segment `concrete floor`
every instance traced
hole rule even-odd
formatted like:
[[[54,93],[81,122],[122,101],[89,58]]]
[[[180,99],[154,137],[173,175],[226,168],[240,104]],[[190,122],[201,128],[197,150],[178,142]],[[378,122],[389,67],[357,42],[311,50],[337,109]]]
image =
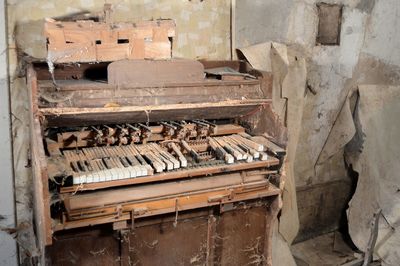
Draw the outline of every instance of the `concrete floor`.
[[[310,239],[303,242],[298,243],[292,246],[291,250],[298,266],[343,265],[350,262],[361,258],[363,254],[358,254],[349,247],[343,239],[341,234],[337,232],[333,232]]]

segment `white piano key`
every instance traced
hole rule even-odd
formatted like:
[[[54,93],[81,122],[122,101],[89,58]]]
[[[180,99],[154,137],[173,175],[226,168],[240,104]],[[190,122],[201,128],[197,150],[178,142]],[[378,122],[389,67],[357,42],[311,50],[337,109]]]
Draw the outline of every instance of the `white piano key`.
[[[143,170],[144,167],[140,165],[135,165],[134,167],[136,171],[137,175],[137,177],[140,177],[145,175],[145,174]]]
[[[125,168],[128,173],[128,178],[135,178],[137,176],[136,169],[133,168],[135,167],[130,166],[126,168]]]
[[[86,183],[93,183],[93,181],[94,179],[92,174],[91,173],[87,173],[86,176]]]
[[[180,167],[187,167],[187,161],[186,159],[177,146],[173,143],[172,143],[169,145],[175,153],[178,158],[178,159],[180,162]]]
[[[85,176],[77,175],[78,176],[73,176],[73,184],[76,185],[83,184],[81,183],[86,183],[86,178]]]
[[[111,168],[113,169],[110,169],[111,176],[111,180],[117,180],[119,179],[119,175],[117,171],[116,172],[116,168]]]
[[[265,161],[268,160],[268,154],[264,152],[260,152],[260,159],[261,161]]]
[[[125,168],[118,168],[120,174],[119,179],[127,179],[131,177],[131,172],[130,174],[129,169],[124,167]]]
[[[245,133],[239,133],[239,135],[234,135],[234,137],[238,136],[238,139],[243,142],[247,144],[247,145],[260,152],[262,152],[264,150],[264,146],[261,144],[257,143],[250,139],[251,137],[251,136]]]
[[[250,149],[250,152],[254,158],[255,159],[259,159],[260,157],[260,153],[257,151],[252,149],[251,151]]]
[[[123,169],[121,170],[126,174],[124,175],[126,180],[127,179],[134,177],[132,178],[136,177],[136,172],[135,174],[132,170],[132,173],[130,167],[126,167]]]
[[[95,172],[92,172],[93,180],[94,183],[96,183],[100,182],[100,176],[97,171],[93,171]]]
[[[141,169],[138,166],[134,165],[135,166],[131,166],[129,167],[130,171],[134,173],[136,175],[132,176],[131,177],[131,178],[140,177],[142,173]]]
[[[161,155],[167,160],[173,164],[173,169],[177,169],[180,168],[180,162],[174,158],[171,154],[163,149],[158,145],[154,143],[153,142],[153,146],[159,153]]]
[[[222,137],[226,144],[230,145],[230,147],[242,157],[242,160],[247,160],[247,156],[248,156],[247,152],[243,150],[238,146],[234,140],[228,137]]]
[[[187,167],[187,161],[185,157],[184,156],[180,156],[179,158],[180,162],[180,166],[183,168]]]
[[[224,159],[226,163],[231,164],[235,163],[234,162],[234,157],[230,154],[226,153],[224,157],[225,157]]]
[[[100,160],[98,160],[94,162],[96,163],[98,168],[99,182],[105,182],[106,180],[106,176],[105,172],[106,168],[102,163]]]
[[[123,174],[123,178],[121,179],[127,179],[131,178],[132,174],[129,168],[130,167],[124,167],[126,168],[121,168],[120,170]]]
[[[111,181],[112,179],[112,174],[110,170],[111,169],[106,169],[105,171],[104,169],[105,181]]]
[[[248,163],[253,161],[253,156],[249,154],[248,155],[246,161],[247,163],[248,161]]]
[[[100,170],[102,171],[98,171],[97,173],[99,177],[99,182],[105,182],[106,181],[106,177],[104,171],[105,170]]]
[[[148,175],[146,166],[140,165],[142,166],[138,166],[139,172],[140,170],[140,176],[146,176]]]
[[[147,164],[146,166],[145,164],[146,174],[144,175],[149,176],[147,175],[152,175],[153,173],[153,168],[149,165]]]
[[[173,164],[173,168],[175,169],[179,169],[180,167],[180,161],[176,159],[170,154],[168,152],[164,152],[164,153],[169,159]]]
[[[166,168],[168,171],[173,170],[174,166],[173,163],[164,156],[161,154],[157,154],[159,155],[158,157],[161,161],[165,163],[166,167]]]
[[[126,170],[128,173],[128,178],[135,178],[137,177],[137,173],[135,168],[132,166],[130,166],[126,168]]]
[[[166,162],[165,164],[157,155],[152,152],[149,154],[151,155],[153,160],[155,160],[162,169],[161,171],[164,170],[168,169],[167,168]]]

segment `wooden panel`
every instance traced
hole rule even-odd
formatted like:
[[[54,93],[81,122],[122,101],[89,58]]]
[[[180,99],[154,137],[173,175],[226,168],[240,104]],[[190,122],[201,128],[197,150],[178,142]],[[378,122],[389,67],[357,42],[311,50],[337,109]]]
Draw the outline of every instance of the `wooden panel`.
[[[257,99],[266,99],[258,81],[248,81],[232,83],[233,82],[212,81],[170,84],[163,86],[152,87],[146,86],[142,87],[138,86],[133,82],[128,85],[115,86],[97,82],[83,81],[85,80],[75,81],[68,80],[66,81],[57,81],[58,90],[56,91],[52,81],[43,81],[39,82],[40,92],[40,108],[61,107],[88,107],[92,108],[96,107],[115,106],[135,106],[156,105],[186,103],[202,103],[223,101],[228,100]]]
[[[261,110],[263,106],[270,104],[270,100],[235,100],[231,101],[225,101],[214,103],[180,104],[170,105],[149,106],[139,107],[121,107],[99,108],[45,108],[41,109],[42,114],[46,117],[47,126],[81,126],[105,124],[133,123],[142,122],[151,122],[177,120],[208,119],[218,119],[235,118],[254,114]]]
[[[108,65],[108,84],[113,85],[129,85],[133,87],[145,87],[164,86],[173,83],[196,82],[200,82],[204,80],[204,66],[199,62],[194,60],[178,59],[171,60],[122,60],[114,62]]]
[[[180,194],[173,197],[156,199],[142,202],[126,203],[88,209],[77,210],[69,212],[68,217],[70,220],[55,225],[53,229],[55,231],[91,226],[101,224],[112,223],[131,220],[133,212],[137,218],[150,217],[176,212],[178,206],[178,211],[184,211],[213,206],[218,206],[222,203],[226,204],[231,203],[242,202],[250,200],[275,196],[279,195],[279,189],[275,188],[266,182],[254,182],[247,185],[237,185],[231,188],[231,192],[226,192],[225,188],[197,192],[197,193]]]
[[[48,176],[46,167],[46,163],[40,125],[37,115],[38,111],[36,104],[37,85],[36,74],[32,67],[29,67],[27,74],[27,85],[29,89],[31,102],[30,109],[31,114],[30,119],[30,133],[31,141],[32,163],[33,180],[34,188],[33,188],[36,231],[40,251],[44,253],[44,246],[52,244],[52,236],[50,212],[50,198],[48,184]]]
[[[90,70],[94,70],[99,71],[99,69],[104,69],[107,73],[107,67],[110,62],[98,62],[94,63],[93,62],[89,63],[69,64],[61,64],[54,63],[54,77],[56,80],[75,79],[73,80],[80,79],[84,76],[84,72]],[[203,65],[205,69],[209,68],[222,67],[229,67],[237,71],[243,72],[247,72],[251,71],[251,67],[246,63],[242,61],[224,61],[218,60],[220,61],[198,60]],[[34,62],[35,70],[37,73],[38,80],[51,80],[52,78],[48,69],[47,63],[43,62]],[[258,77],[260,75],[254,75]],[[106,78],[106,75],[103,76]]]
[[[106,227],[91,228],[87,228],[84,230],[77,230],[57,235],[53,245],[48,247],[46,250],[46,265],[62,266],[77,265],[85,266],[106,265],[120,265],[120,250],[119,246],[118,233],[111,230],[111,227]]]
[[[264,248],[265,234],[267,234],[266,226],[265,222],[267,213],[265,207],[256,207],[253,208],[231,212],[227,212],[222,214],[216,228],[218,235],[223,236],[215,241],[218,248],[216,251],[215,265],[266,265],[266,257],[264,254]]]
[[[129,90],[139,90],[137,89],[147,90],[151,89],[160,90],[161,96],[165,94],[162,89],[171,89],[178,88],[185,89],[187,93],[192,93],[193,88],[204,88],[233,87],[238,86],[242,87],[251,86],[260,86],[260,81],[256,80],[226,81],[211,79],[203,79],[200,81],[172,82],[164,86],[155,85],[157,86],[142,86],[139,84],[132,83],[120,86],[113,85],[101,80],[97,81],[89,79],[83,79],[77,80],[72,77],[80,73],[79,77],[83,77],[84,73],[76,69],[72,68],[71,70],[65,70],[70,73],[62,75],[60,72],[57,76],[61,79],[55,80],[56,86],[54,84],[52,80],[45,74],[43,69],[40,69],[41,75],[46,79],[38,81],[40,89],[46,91],[51,91],[56,92],[56,88],[60,91],[81,91],[90,92],[103,91]],[[94,72],[97,71],[103,71],[104,65],[98,65],[98,68],[91,69],[88,67],[83,69],[83,72],[91,70]]]
[[[151,59],[171,59],[171,43],[168,38],[175,36],[175,23],[171,20],[161,20],[132,23],[119,23],[111,25],[106,23],[90,21],[64,22],[49,19],[45,23],[45,36],[48,41],[48,58],[53,62],[59,63],[84,62],[112,61],[129,58],[140,59],[148,58]]]
[[[207,254],[207,234],[208,224],[207,217],[193,218],[189,220],[179,220],[174,227],[174,222],[169,221],[154,225],[137,228],[134,234],[129,234],[129,251],[130,260],[133,265],[204,265]]]
[[[311,186],[297,187],[297,198],[299,214],[300,226],[299,232],[295,240],[295,242],[303,241],[338,229],[343,222],[347,224],[345,221],[347,205],[351,197],[352,183],[347,180],[340,180]]]
[[[270,200],[264,200],[236,203],[231,206],[232,210],[219,214],[218,208],[208,208],[183,212],[179,212],[177,216],[173,214],[137,220],[133,226],[134,229],[129,229],[119,232],[111,232],[111,226],[97,226],[90,228],[58,232],[53,247],[47,248],[47,264],[52,265],[171,265],[249,265],[252,261],[254,265],[271,265],[271,253],[263,253],[259,248],[269,246],[271,239],[270,230],[263,230],[268,227],[265,221],[270,221]],[[261,256],[266,258],[258,260]]]
[[[104,206],[124,202],[142,201],[153,198],[172,197],[175,195],[198,191],[204,191],[211,189],[223,188],[238,185],[244,183],[260,181],[265,181],[265,177],[261,175],[247,176],[243,176],[239,173],[234,173],[232,174],[220,175],[189,180],[153,184],[108,190],[89,193],[68,194],[63,196],[67,209],[74,210],[94,207],[95,206]]]

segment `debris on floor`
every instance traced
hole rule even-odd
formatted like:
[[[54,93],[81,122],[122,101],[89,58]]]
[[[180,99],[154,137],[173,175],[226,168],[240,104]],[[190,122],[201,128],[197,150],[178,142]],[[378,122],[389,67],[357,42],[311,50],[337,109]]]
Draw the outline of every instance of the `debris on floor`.
[[[363,256],[352,249],[344,240],[342,236],[339,232],[334,232],[323,235],[295,244],[291,248],[292,252],[298,266],[309,266],[332,265],[343,265],[350,262],[354,261],[358,261]]]

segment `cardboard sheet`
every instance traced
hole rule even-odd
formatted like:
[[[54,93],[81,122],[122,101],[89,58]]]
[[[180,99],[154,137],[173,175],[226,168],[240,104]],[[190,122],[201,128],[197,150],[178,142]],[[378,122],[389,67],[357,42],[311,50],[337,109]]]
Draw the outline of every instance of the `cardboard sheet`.
[[[352,111],[350,107],[350,100],[347,98],[337,118],[334,122],[331,130],[324,146],[318,159],[317,164],[326,162],[330,158],[342,150],[345,146],[353,137],[356,131],[354,124],[353,119]]]
[[[274,112],[277,114],[282,124],[286,126],[288,130],[287,155],[284,167],[286,175],[284,182],[283,203],[282,210],[279,222],[279,232],[287,243],[291,244],[297,234],[299,228],[299,224],[296,195],[294,171],[294,161],[300,133],[304,103],[304,99],[306,83],[306,64],[305,59],[289,55],[286,45],[277,43],[265,43],[246,48],[240,50],[252,66],[256,68],[258,67],[265,71],[272,71],[273,75],[273,89],[272,96]],[[272,64],[269,70],[269,64]]]
[[[251,64],[253,68],[265,71],[270,72],[272,71],[271,66],[270,52],[271,50],[271,42],[264,42],[266,43],[262,43],[239,49],[239,50],[243,55]]]
[[[357,187],[348,209],[349,230],[352,240],[359,249],[365,251],[371,234],[371,222],[374,214],[378,209],[382,209],[379,225],[378,238],[375,248],[375,256],[382,260],[383,265],[398,265],[400,258],[399,248],[400,244],[400,165],[400,145],[398,144],[400,137],[399,119],[400,115],[400,86],[362,85],[359,89],[359,99],[355,111],[354,119],[357,131],[353,139],[346,147],[346,160],[359,175]]]

